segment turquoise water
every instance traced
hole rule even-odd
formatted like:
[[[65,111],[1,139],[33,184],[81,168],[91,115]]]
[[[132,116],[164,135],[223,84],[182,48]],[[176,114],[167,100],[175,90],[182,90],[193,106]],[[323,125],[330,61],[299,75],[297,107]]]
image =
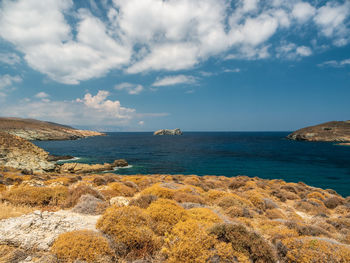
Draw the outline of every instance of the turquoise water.
[[[36,141],[35,144],[56,155],[70,155],[81,158],[77,162],[90,163],[96,163],[111,162],[116,159],[123,158],[127,160],[132,167],[118,170],[114,173],[125,174],[151,174],[156,173],[173,174],[221,175],[228,176],[245,175],[271,179],[283,179],[289,182],[304,182],[315,187],[330,188],[345,196],[350,195],[350,147],[334,145],[334,143],[289,141],[284,138],[289,132],[187,132],[180,136],[154,136],[150,133],[110,133],[106,136],[90,138],[72,141]]]

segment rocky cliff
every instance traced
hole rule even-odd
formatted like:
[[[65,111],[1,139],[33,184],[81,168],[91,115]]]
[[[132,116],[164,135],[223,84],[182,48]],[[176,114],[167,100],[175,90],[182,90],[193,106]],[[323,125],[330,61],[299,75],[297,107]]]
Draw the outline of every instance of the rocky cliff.
[[[321,124],[300,129],[288,135],[287,138],[292,140],[315,141],[338,142],[350,142],[350,121],[333,121]]]
[[[49,171],[55,169],[55,164],[47,160],[48,156],[47,152],[26,140],[14,135],[9,134],[4,132],[0,132],[0,166],[10,167],[19,169],[24,170],[36,172]]]
[[[169,129],[164,129],[158,130],[154,132],[154,135],[182,135],[182,131],[178,128],[177,128],[173,130]]]
[[[93,131],[82,130],[78,130],[71,127],[54,123],[35,120],[31,119],[11,118],[0,118],[0,131],[8,133],[14,135],[18,136],[27,140],[71,140],[93,136],[98,136],[105,134]]]

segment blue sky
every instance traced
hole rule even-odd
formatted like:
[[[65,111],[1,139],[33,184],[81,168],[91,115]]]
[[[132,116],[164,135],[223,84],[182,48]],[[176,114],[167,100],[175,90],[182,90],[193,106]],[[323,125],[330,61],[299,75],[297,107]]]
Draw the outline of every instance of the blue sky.
[[[288,131],[330,120],[348,120],[350,109],[350,1],[252,0],[231,1],[227,0],[112,0],[91,1],[51,0],[1,0],[0,5],[0,115],[33,118],[67,124],[77,127],[111,131],[150,131],[162,128],[179,128],[189,131]]]

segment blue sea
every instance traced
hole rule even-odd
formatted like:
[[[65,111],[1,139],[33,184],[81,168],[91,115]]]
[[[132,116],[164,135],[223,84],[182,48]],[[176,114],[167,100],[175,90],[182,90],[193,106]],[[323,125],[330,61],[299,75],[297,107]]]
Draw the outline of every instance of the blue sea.
[[[89,163],[97,163],[112,162],[116,159],[125,158],[129,163],[131,167],[115,170],[116,174],[171,174],[222,175],[230,177],[240,175],[270,179],[282,179],[289,182],[297,182],[301,181],[312,186],[333,189],[344,196],[350,196],[350,147],[336,145],[335,143],[290,141],[285,138],[289,132],[186,132],[181,136],[155,136],[150,132],[119,132],[117,133],[107,133],[107,136],[95,137],[70,141],[34,141],[35,144],[56,155],[71,155],[79,158],[76,162]]]

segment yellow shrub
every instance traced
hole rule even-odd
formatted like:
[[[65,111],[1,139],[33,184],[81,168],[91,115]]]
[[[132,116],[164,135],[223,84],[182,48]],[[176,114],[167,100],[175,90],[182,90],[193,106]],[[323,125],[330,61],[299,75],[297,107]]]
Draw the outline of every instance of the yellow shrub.
[[[245,195],[250,202],[257,208],[261,210],[265,210],[265,207],[264,196],[259,193],[256,191],[249,191],[245,193]]]
[[[206,199],[210,202],[212,203],[216,200],[223,197],[228,196],[230,196],[230,194],[224,191],[220,191],[211,189],[212,190],[210,190],[206,193],[205,194]]]
[[[320,200],[324,200],[325,199],[324,195],[320,194],[322,193],[316,192],[311,192],[313,193],[309,193],[307,196],[308,199],[312,198]]]
[[[295,237],[299,236],[298,232],[294,229],[291,229],[286,226],[282,223],[277,221],[267,220],[261,221],[263,220],[259,220],[254,223],[254,228],[260,232],[261,234],[269,236],[269,240],[283,239],[291,237]]]
[[[225,262],[224,259],[228,262],[234,262],[234,257],[232,247],[226,245],[221,242],[217,241],[215,237],[208,234],[205,227],[202,224],[192,219],[177,223],[171,233],[167,235],[165,247],[162,251],[166,258],[168,263],[186,263],[190,262],[197,263],[205,263],[215,256],[220,256],[220,262]]]
[[[218,223],[222,221],[219,216],[210,209],[208,208],[194,208],[187,210],[187,212],[190,218],[195,220],[203,224],[207,224],[210,225],[216,223]]]
[[[72,183],[71,178],[65,177],[57,177],[59,178],[52,179],[45,181],[45,185],[48,185],[56,183],[59,184],[66,186],[68,186]]]
[[[181,191],[176,191],[174,196],[173,199],[178,202],[182,203],[187,202],[195,203],[204,204],[206,203],[204,199],[199,195],[196,195],[189,193]]]
[[[0,202],[0,220],[3,219],[11,218],[12,217],[16,217],[20,216],[24,214],[27,214],[35,210],[34,208],[30,207],[14,205]]]
[[[270,219],[286,219],[286,218],[283,212],[279,209],[275,208],[276,209],[270,209],[265,212],[266,217],[268,217]]]
[[[2,193],[2,199],[7,201],[15,205],[23,205],[38,206],[55,205],[59,205],[63,203],[66,198],[68,193],[68,189],[64,186],[50,187],[41,187],[26,186],[22,187],[18,187],[12,188]]]
[[[97,228],[112,238],[117,248],[117,255],[124,256],[132,252],[137,257],[141,257],[145,254],[152,254],[160,248],[160,241],[158,237],[156,237],[150,227],[152,224],[152,220],[148,214],[145,211],[138,207],[133,206],[127,207],[118,207],[112,206],[106,210],[102,217],[97,221]]]
[[[84,230],[74,231],[61,234],[56,240],[52,246],[51,251],[61,260],[65,262],[72,262],[75,260],[83,260],[89,262],[95,262],[102,256],[112,256],[112,251],[109,245],[108,240],[96,232],[92,231]]]
[[[175,201],[164,199],[159,199],[154,202],[148,207],[146,211],[155,222],[155,226],[156,232],[162,235],[166,232],[171,230],[171,228],[181,220],[187,219],[187,214],[185,209],[178,205]]]
[[[235,194],[227,194],[220,198],[215,201],[215,204],[225,209],[227,209],[231,207],[238,207],[242,208],[243,207],[247,207],[252,206],[251,202]]]
[[[288,251],[286,255],[286,262],[305,263],[311,262],[315,263],[334,262],[350,262],[350,249],[348,246],[330,241],[330,242],[326,240],[306,237],[302,238],[293,238],[287,239],[282,241],[286,247]]]
[[[6,185],[0,184],[0,193],[6,190],[6,188],[7,190]]]
[[[175,194],[175,190],[159,186],[161,185],[159,184],[155,184],[145,189],[140,193],[143,195],[154,195],[160,198],[162,198],[173,199]]]
[[[113,183],[108,184],[108,188],[113,191],[113,195],[115,196],[119,196],[132,197],[136,192],[136,190],[121,183],[117,182],[113,182]]]

